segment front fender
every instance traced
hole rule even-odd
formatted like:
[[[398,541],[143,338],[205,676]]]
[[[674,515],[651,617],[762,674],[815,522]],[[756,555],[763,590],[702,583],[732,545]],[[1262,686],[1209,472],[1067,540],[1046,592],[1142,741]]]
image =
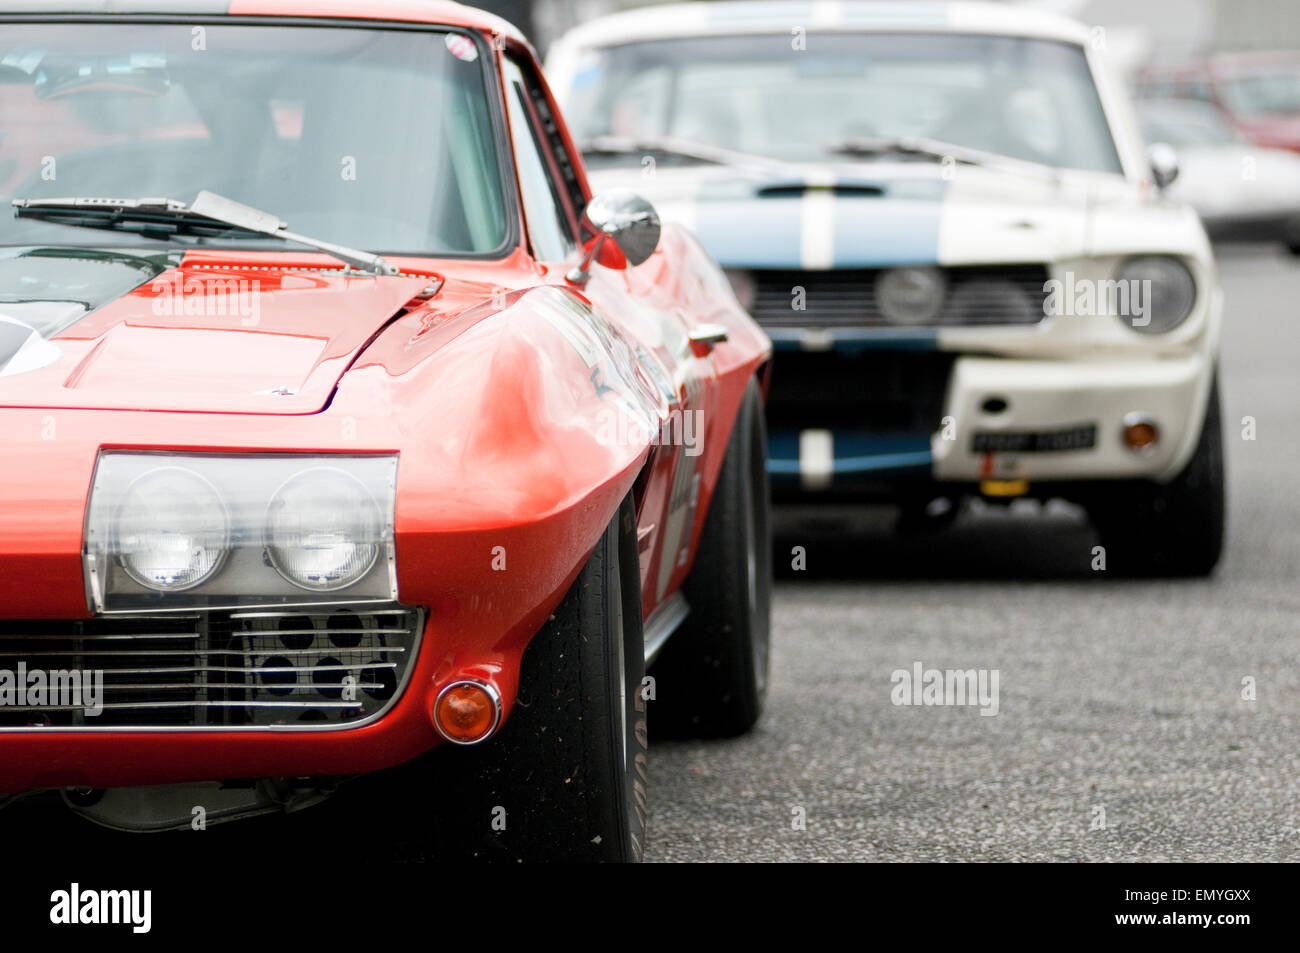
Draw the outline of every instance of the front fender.
[[[413,686],[442,684],[453,673],[491,678],[501,690],[508,712],[514,696],[522,651],[566,593],[646,461],[658,424],[662,399],[640,375],[628,342],[585,301],[565,288],[542,286],[495,296],[452,320],[431,325],[413,320],[395,323],[373,343],[362,360],[342,381],[331,414],[377,406],[392,406],[400,444],[396,522],[399,599],[430,608],[429,626]]]

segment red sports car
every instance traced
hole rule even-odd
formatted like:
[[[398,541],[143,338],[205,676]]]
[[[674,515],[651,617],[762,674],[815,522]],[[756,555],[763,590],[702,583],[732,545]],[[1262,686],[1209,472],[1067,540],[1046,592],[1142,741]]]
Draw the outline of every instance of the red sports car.
[[[590,197],[582,164],[525,39],[506,23],[465,6],[425,0],[243,0],[136,5],[72,1],[58,13],[0,14],[0,188],[14,213],[0,225],[0,792],[51,791],[84,817],[127,831],[178,828],[314,803],[359,774],[382,779],[385,812],[410,807],[409,836],[468,854],[528,858],[638,859],[645,839],[647,711],[658,734],[733,735],[749,729],[761,712],[768,668],[770,562],[762,398],[771,347],[695,240],[627,191]]]

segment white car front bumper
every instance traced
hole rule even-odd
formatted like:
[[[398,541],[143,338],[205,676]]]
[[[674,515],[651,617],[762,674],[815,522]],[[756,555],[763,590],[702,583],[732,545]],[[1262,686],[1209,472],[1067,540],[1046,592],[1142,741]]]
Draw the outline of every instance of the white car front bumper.
[[[933,475],[944,481],[1002,480],[1061,481],[1146,478],[1166,482],[1185,467],[1199,437],[1213,370],[1213,361],[1204,351],[1181,357],[1082,361],[1020,360],[961,356],[956,362],[949,384],[943,428],[932,439]],[[1095,425],[1093,446],[1079,449],[987,450],[991,446],[1012,447],[1034,440],[1021,435],[1049,435],[1036,442],[1050,445],[1052,434],[1081,433]],[[1139,414],[1156,423],[1160,439],[1141,453],[1125,447],[1122,436],[1126,415]],[[1005,409],[991,413],[1001,401]]]

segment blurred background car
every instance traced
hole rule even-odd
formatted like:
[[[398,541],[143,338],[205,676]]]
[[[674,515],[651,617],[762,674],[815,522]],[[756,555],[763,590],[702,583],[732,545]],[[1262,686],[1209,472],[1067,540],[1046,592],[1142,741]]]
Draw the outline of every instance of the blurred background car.
[[[687,225],[728,273],[737,297],[764,327],[778,351],[768,405],[771,446],[768,468],[778,500],[887,502],[901,509],[904,527],[949,514],[968,498],[1066,497],[1086,504],[1117,563],[1188,574],[1208,572],[1218,559],[1223,519],[1216,362],[1221,301],[1208,241],[1194,211],[1163,193],[1176,168],[1167,151],[1146,158],[1127,95],[1082,24],[1068,18],[996,4],[844,2],[833,6],[733,2],[684,4],[628,12],[588,21],[552,45],[547,68],[594,182],[638,188],[652,198],[664,218]]]
[[[1189,63],[1155,64],[1142,68],[1134,78],[1135,90],[1139,96],[1198,100],[1211,105],[1236,129],[1256,145],[1300,151],[1300,55],[1293,51],[1260,51],[1222,54]]]
[[[1215,106],[1200,100],[1153,99],[1136,103],[1143,134],[1148,143],[1167,143],[1176,150],[1179,174],[1167,190],[1172,197],[1188,202],[1196,209],[1211,237],[1216,240],[1279,241],[1294,254],[1300,254],[1300,155],[1290,151],[1254,145],[1225,121]]]

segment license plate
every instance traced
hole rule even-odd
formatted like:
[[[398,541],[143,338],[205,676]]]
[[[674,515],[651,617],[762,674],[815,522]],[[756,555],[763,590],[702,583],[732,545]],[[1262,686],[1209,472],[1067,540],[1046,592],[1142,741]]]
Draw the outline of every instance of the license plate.
[[[972,442],[972,451],[976,453],[1006,453],[1059,452],[1091,449],[1095,447],[1097,427],[1094,423],[1059,430],[1047,431],[1022,431],[974,432]]]

